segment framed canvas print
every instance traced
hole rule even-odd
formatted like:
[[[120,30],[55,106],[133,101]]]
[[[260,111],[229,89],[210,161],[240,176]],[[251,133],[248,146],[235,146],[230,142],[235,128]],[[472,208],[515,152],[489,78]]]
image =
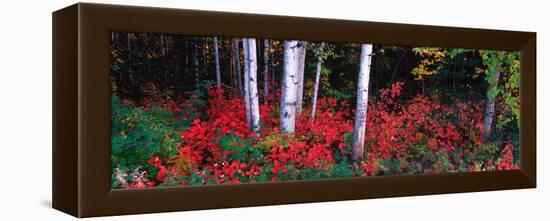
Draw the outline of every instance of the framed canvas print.
[[[523,32],[245,14],[79,3],[53,13],[53,123],[53,207],[78,217],[294,203],[524,188],[534,188],[536,184],[536,93],[536,33]]]

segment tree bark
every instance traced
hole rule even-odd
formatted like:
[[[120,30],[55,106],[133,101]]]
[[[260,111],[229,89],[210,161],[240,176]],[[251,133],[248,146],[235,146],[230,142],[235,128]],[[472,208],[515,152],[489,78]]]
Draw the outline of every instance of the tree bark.
[[[372,44],[362,44],[361,48],[360,65],[358,80],[357,95],[357,99],[355,117],[354,128],[352,136],[353,137],[352,152],[352,160],[355,161],[362,160],[365,154],[364,141],[366,127],[365,125],[367,116],[368,104],[368,93],[369,79],[371,60],[372,48]]]
[[[260,124],[259,103],[258,99],[257,78],[257,69],[256,46],[256,40],[253,38],[243,38],[243,47],[245,51],[245,86],[245,90],[249,92],[246,95],[250,113],[250,129],[257,135],[259,135],[260,129]]]
[[[272,83],[271,87],[273,92],[275,92],[277,87],[277,81],[275,73],[275,58],[274,53],[275,55],[276,51],[273,53],[271,53],[271,73],[272,77],[271,77],[273,85]]]
[[[296,108],[296,113],[297,117],[299,117],[302,111],[303,96],[304,80],[305,59],[306,55],[306,41],[302,41],[298,44],[300,45],[298,54],[297,68],[298,74],[297,72],[298,80],[297,78],[298,85],[297,89]]]
[[[297,85],[298,84],[297,80],[298,68],[296,64],[298,59],[299,54],[298,49],[298,41],[292,40],[288,41],[284,41],[284,61],[283,74],[281,88],[280,116],[280,129],[282,133],[288,133],[293,134],[295,130],[296,107]]]
[[[269,71],[268,67],[269,55],[269,41],[268,39],[264,39],[264,68],[263,72],[264,82],[264,104],[268,105],[267,104],[268,102],[267,98],[269,95]]]
[[[164,34],[161,34],[160,36],[161,52],[162,56],[165,56],[166,52],[165,45],[165,39]]]
[[[200,82],[199,65],[199,51],[198,49],[199,47],[197,38],[194,38],[193,50],[193,70],[194,76],[195,86],[198,87]]]
[[[456,92],[456,79],[457,65],[457,61],[459,57],[457,55],[453,60],[453,71],[452,69],[453,75],[453,92]]]
[[[192,46],[192,44],[190,44],[188,38],[183,38],[184,50],[184,60],[182,61],[183,63],[181,68],[183,69],[185,73],[189,73],[190,67],[191,67],[190,56],[192,56],[192,52],[193,53],[191,48]]]
[[[407,51],[405,50],[408,50],[404,48],[401,50],[403,50],[400,57],[393,70],[392,73],[390,80],[390,85],[394,84],[393,83],[393,80],[396,75],[397,75],[399,68],[400,65],[404,58]],[[378,62],[377,63],[378,65]]]
[[[219,59],[218,43],[218,39],[216,35],[215,37],[214,35],[213,40],[215,56],[215,63],[216,79],[217,87],[220,91],[221,87],[221,77]]]
[[[249,53],[248,42],[246,38],[242,38],[243,50],[243,56],[244,60],[243,62],[244,70],[243,75],[244,73],[244,82],[243,80],[244,88],[244,92],[243,96],[245,100],[245,107],[247,122],[250,127],[252,125],[251,110],[251,103],[249,93],[250,95],[250,81],[247,79],[250,79],[250,74],[249,57]]]
[[[167,99],[168,97],[168,79],[167,81],[168,69],[166,68],[164,68],[163,83],[163,90],[164,98]],[[164,59],[164,57],[166,52],[165,47],[165,38],[163,33],[162,35],[161,33],[160,38],[161,54]],[[165,63],[164,61],[163,63]]]
[[[318,92],[320,77],[321,72],[322,58],[319,56],[317,59],[316,73],[315,77],[315,81],[314,85],[312,103],[312,107],[310,119],[311,124],[312,128],[315,120],[316,108],[317,102]]]
[[[118,33],[116,32],[111,32],[111,36],[112,48],[114,48],[116,44],[119,44],[118,39]]]
[[[208,70],[210,60],[208,59],[209,51],[208,39],[204,37],[202,39],[203,43],[202,48],[202,60],[203,62],[201,70],[203,71],[204,75],[204,76],[208,76],[209,73]]]
[[[133,59],[131,57],[132,51],[131,42],[132,42],[131,40],[132,36],[131,38],[131,33],[128,33],[127,36],[127,42],[128,54],[128,58],[129,60]]]
[[[487,101],[484,114],[483,123],[482,137],[484,142],[488,141],[490,139],[492,131],[493,120],[495,116],[495,104],[496,96],[491,96],[490,93],[492,91],[497,87],[500,75],[500,73],[497,69],[492,77],[489,82],[489,85],[487,93]]]
[[[237,78],[238,89],[241,96],[242,97],[244,93],[243,90],[243,85],[241,73],[240,57],[239,48],[239,39],[237,38],[233,38],[232,41],[232,51],[234,59],[234,65],[236,66]]]

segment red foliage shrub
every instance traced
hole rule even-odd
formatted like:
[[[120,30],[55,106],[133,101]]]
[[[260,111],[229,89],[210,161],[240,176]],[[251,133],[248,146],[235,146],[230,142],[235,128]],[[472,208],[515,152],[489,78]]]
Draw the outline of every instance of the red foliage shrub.
[[[410,143],[425,143],[434,151],[440,149],[454,150],[458,146],[464,146],[456,126],[448,121],[448,116],[445,115],[440,104],[432,102],[427,98],[419,95],[404,104],[395,101],[399,98],[402,83],[396,83],[388,89],[382,90],[377,100],[371,100],[373,104],[369,106],[367,122],[366,142],[369,144],[369,151],[375,153],[375,157],[390,158],[402,158],[407,151],[411,154]]]
[[[378,97],[370,99],[366,127],[366,135],[367,159],[356,163],[349,160],[351,154],[350,135],[353,129],[353,112],[347,101],[330,97],[318,99],[315,122],[311,124],[308,106],[303,111],[296,121],[296,129],[293,135],[282,135],[278,129],[278,102],[271,102],[260,105],[261,125],[261,133],[256,135],[250,131],[246,118],[243,98],[225,99],[223,91],[211,88],[208,94],[208,100],[200,118],[195,118],[188,127],[178,133],[181,138],[177,155],[163,163],[158,157],[151,158],[148,163],[158,170],[155,180],[160,183],[167,182],[177,182],[181,177],[180,185],[216,183],[234,183],[272,180],[305,179],[309,177],[329,177],[337,173],[353,176],[357,175],[368,176],[385,174],[392,170],[396,173],[412,173],[416,174],[437,173],[448,171],[479,170],[475,158],[476,147],[482,144],[480,130],[483,102],[464,102],[456,100],[449,104],[444,105],[419,95],[407,100],[400,100],[403,83],[397,83],[381,91]],[[508,143],[501,153],[496,166],[498,170],[518,168],[513,161],[512,144]],[[181,105],[168,103],[163,107],[175,112],[181,111]],[[222,138],[228,136],[235,140],[226,141],[231,148],[223,147],[220,143]],[[137,187],[149,185],[144,183],[136,183]],[[276,101],[277,97],[269,97],[270,100]],[[490,169],[492,164],[488,163],[485,167]],[[253,150],[245,150],[248,146]]]
[[[497,161],[497,170],[504,170],[519,169],[519,165],[513,163],[513,159],[512,146],[510,143],[506,143],[504,148],[500,153],[500,157]]]

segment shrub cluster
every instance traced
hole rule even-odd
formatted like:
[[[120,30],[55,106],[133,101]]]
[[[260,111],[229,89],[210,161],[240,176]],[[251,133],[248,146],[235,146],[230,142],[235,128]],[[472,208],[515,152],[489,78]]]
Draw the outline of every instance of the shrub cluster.
[[[517,158],[513,154],[513,143],[506,141],[483,142],[481,138],[483,102],[466,102],[456,99],[442,104],[437,96],[428,97],[419,95],[411,99],[400,98],[403,83],[397,83],[381,91],[376,98],[369,100],[366,137],[367,157],[364,161],[356,162],[351,161],[351,135],[353,128],[353,109],[346,100],[329,97],[319,99],[316,114],[315,121],[311,123],[308,107],[297,119],[295,135],[283,134],[278,130],[278,101],[260,105],[261,133],[257,136],[248,129],[243,99],[237,98],[225,98],[223,91],[210,88],[207,95],[193,94],[187,100],[154,102],[150,100],[144,100],[138,104],[122,100],[114,96],[112,103],[112,188],[139,188],[154,186],[196,185],[315,179],[361,176],[402,175],[518,169]]]

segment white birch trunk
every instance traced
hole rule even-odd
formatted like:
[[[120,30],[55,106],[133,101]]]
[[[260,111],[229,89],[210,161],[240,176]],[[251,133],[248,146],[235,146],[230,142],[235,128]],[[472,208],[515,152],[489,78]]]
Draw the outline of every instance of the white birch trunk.
[[[297,84],[297,67],[296,62],[297,62],[299,53],[298,52],[298,41],[292,40],[288,41],[284,41],[284,61],[283,74],[281,88],[280,116],[280,129],[282,133],[288,133],[293,134],[295,130],[296,106]]]
[[[311,126],[313,126],[315,120],[316,108],[318,95],[320,76],[321,72],[322,58],[318,56],[317,61],[316,71],[314,87],[313,92],[312,104],[311,117],[310,115]]]
[[[494,90],[496,86],[497,87],[500,75],[500,71],[495,71],[495,72],[490,81],[487,93],[487,101],[484,113],[483,124],[482,137],[484,142],[487,142],[491,136],[493,121],[493,120],[495,116],[495,102],[496,98],[495,96],[491,96],[490,97],[489,92]]]
[[[253,38],[243,38],[244,58],[245,80],[244,78],[245,88],[245,101],[248,103],[246,104],[248,123],[249,121],[250,129],[258,136],[260,132],[260,107],[258,101],[258,85],[257,70],[256,47],[256,40]]]
[[[306,58],[306,42],[301,40],[300,45],[298,52],[300,54],[298,55],[297,68],[298,73],[297,74],[298,78],[297,79],[298,85],[297,89],[296,108],[296,117],[299,117],[302,111],[304,82],[305,56]]]
[[[268,68],[269,52],[269,41],[268,39],[264,39],[264,68],[263,72],[264,82],[264,104],[267,104],[267,98],[269,94],[269,72]]]
[[[250,77],[250,73],[249,58],[249,43],[247,39],[243,37],[242,41],[243,43],[243,47],[244,63],[243,61],[244,69],[244,96],[243,96],[245,100],[245,108],[247,120],[248,125],[251,126],[252,125],[251,110],[251,102],[249,94],[250,94],[250,80],[249,82]]]
[[[362,44],[361,48],[360,65],[358,80],[357,95],[357,99],[355,117],[354,128],[352,136],[353,137],[352,152],[352,160],[357,161],[363,159],[365,154],[364,141],[366,127],[365,125],[367,116],[368,102],[368,93],[369,79],[371,60],[372,48],[372,44]]]
[[[219,59],[218,44],[218,40],[217,36],[214,36],[213,39],[214,48],[215,56],[215,66],[217,86],[218,89],[221,89],[221,79],[220,66]]]
[[[250,128],[256,135],[260,135],[260,109],[258,91],[258,78],[257,74],[258,64],[258,60],[256,57],[256,40],[253,38],[248,38],[248,49],[249,51],[247,64],[248,62],[249,79],[245,79],[249,82],[248,88],[250,100],[250,118],[251,123]]]

